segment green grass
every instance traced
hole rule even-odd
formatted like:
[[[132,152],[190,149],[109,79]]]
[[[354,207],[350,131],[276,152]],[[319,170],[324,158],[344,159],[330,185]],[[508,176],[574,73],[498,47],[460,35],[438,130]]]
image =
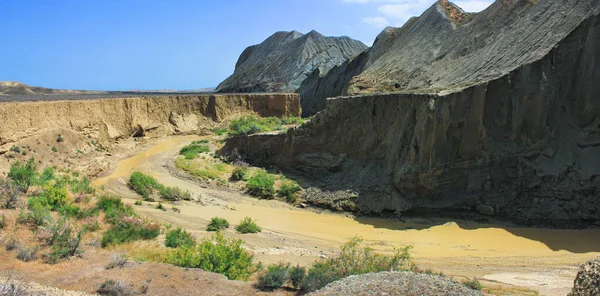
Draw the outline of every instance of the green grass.
[[[278,196],[283,197],[290,203],[292,203],[296,202],[296,198],[295,194],[303,189],[295,182],[290,180],[284,180],[281,185],[279,189],[277,191]]]
[[[30,158],[27,162],[23,163],[23,164],[16,160],[11,166],[8,175],[9,178],[13,180],[16,185],[24,192],[27,192],[29,187],[35,182],[37,175],[37,166],[36,162],[34,158]]]
[[[483,285],[475,278],[471,280],[463,281],[462,284],[466,287],[475,290],[480,291],[483,289]]]
[[[247,192],[251,195],[262,198],[271,199],[274,197],[275,189],[274,190],[275,177],[263,171],[259,171],[250,178],[249,178],[246,186],[247,188]]]
[[[165,186],[160,183],[152,177],[142,173],[138,171],[131,173],[129,183],[130,187],[137,193],[141,195],[145,200],[150,200],[150,196],[156,191],[157,191],[160,197],[166,200],[174,201],[182,199],[183,200],[191,200],[191,194],[188,190],[183,190],[177,187],[173,187]]]
[[[280,130],[284,129],[283,125],[296,124],[301,124],[303,121],[303,119],[296,117],[286,117],[282,118],[272,117],[259,117],[251,115],[242,117],[231,122],[229,126],[229,130],[231,135],[236,136],[241,136],[270,131]]]
[[[235,228],[237,232],[242,234],[253,233],[258,233],[262,231],[262,228],[256,224],[256,222],[249,217],[245,217],[236,228]]]
[[[194,247],[196,244],[196,242],[192,235],[181,228],[176,228],[178,229],[171,230],[166,233],[165,246],[171,248],[176,248],[184,246],[187,247]]]
[[[145,199],[149,199],[154,190],[160,187],[160,184],[152,177],[142,173],[137,170],[130,175],[129,184],[132,189],[137,193],[141,195]]]
[[[220,273],[224,275],[231,280],[247,280],[256,269],[252,262],[254,257],[242,247],[243,240],[233,240],[227,239],[219,232],[210,238],[206,238],[194,247],[180,247],[168,253],[165,262],[177,266],[191,268],[199,268],[206,271]]]
[[[280,288],[289,281],[290,277],[290,273],[289,272],[290,268],[289,264],[281,263],[268,266],[266,272],[259,275],[257,285],[258,288],[263,291],[271,291]]]
[[[233,181],[246,181],[249,179],[250,175],[249,169],[246,167],[236,167],[232,173],[230,177],[230,180]]]
[[[213,217],[211,220],[211,221],[207,226],[207,231],[218,231],[229,228],[229,222],[224,218],[217,217]]]
[[[207,153],[210,152],[210,148],[208,146],[199,144],[195,142],[191,144],[184,147],[180,149],[179,153],[180,155],[184,155],[186,159],[192,159],[196,158],[199,154],[203,153]]]

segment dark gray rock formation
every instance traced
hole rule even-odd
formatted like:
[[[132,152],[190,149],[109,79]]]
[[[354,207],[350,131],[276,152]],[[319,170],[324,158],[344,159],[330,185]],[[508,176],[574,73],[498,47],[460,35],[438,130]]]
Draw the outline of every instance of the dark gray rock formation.
[[[342,71],[332,71],[317,82],[312,81],[310,87],[301,89],[302,99],[313,103],[307,105],[324,106],[324,101],[328,97],[366,93],[406,91],[424,93],[444,93],[457,91],[504,76],[522,65],[531,63],[546,55],[549,51],[578,25],[597,5],[598,1],[564,1],[508,0],[496,1],[487,9],[476,15],[463,13],[461,9],[444,0],[439,0],[420,17],[411,19],[401,28],[388,28],[382,32],[373,46],[360,61],[352,63]],[[313,113],[321,109],[309,109]]]
[[[502,30],[482,29],[481,36],[488,36],[478,45],[488,54],[470,53],[449,58],[434,57],[432,67],[443,60],[454,68],[437,77],[426,67],[411,74],[415,81],[403,80],[408,85],[421,85],[430,76],[432,86],[446,86],[448,91],[427,93],[422,90],[398,93],[345,97],[328,100],[326,108],[306,124],[283,135],[232,138],[223,149],[224,154],[235,148],[251,162],[274,165],[303,176],[308,180],[307,187],[315,187],[313,199],[322,192],[322,202],[332,195],[331,207],[353,208],[347,204],[352,202],[358,211],[369,213],[469,213],[506,219],[520,224],[562,227],[579,227],[600,222],[600,82],[600,0],[570,1],[549,0],[535,4],[530,1],[502,1],[477,16],[466,26],[505,19],[510,20]],[[497,39],[496,35],[501,35],[515,44]],[[345,202],[339,198],[345,191],[348,197]],[[472,86],[461,89],[458,84]]]
[[[366,50],[367,46],[360,42],[346,37],[326,37],[315,31],[310,32],[304,35],[296,31],[290,32],[278,32],[266,39],[263,43],[246,48],[235,65],[235,72],[217,87],[217,92],[296,92],[307,76],[315,71],[321,76],[326,74],[329,70]]]
[[[582,265],[580,269],[574,282],[574,286],[569,296],[579,296],[600,295],[600,257],[589,261]]]

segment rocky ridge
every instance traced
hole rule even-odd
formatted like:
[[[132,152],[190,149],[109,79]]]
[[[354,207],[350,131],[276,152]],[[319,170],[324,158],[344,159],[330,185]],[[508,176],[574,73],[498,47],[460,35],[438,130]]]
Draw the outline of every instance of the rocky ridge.
[[[317,71],[322,75],[326,74],[330,69],[359,54],[368,47],[362,43],[347,37],[326,37],[315,31],[304,34],[294,31],[289,32],[277,32],[268,38],[260,44],[251,46],[245,49],[237,61],[234,73],[220,84],[217,88],[217,92],[224,93],[251,92],[295,92],[310,73]]]
[[[313,114],[323,109],[327,97],[378,92],[403,92],[440,94],[454,92],[504,76],[522,66],[537,61],[543,57],[578,26],[580,22],[594,12],[598,5],[598,1],[555,1],[503,0],[495,1],[490,7],[478,14],[468,14],[447,0],[439,0],[419,17],[411,19],[402,28],[387,28],[377,38],[373,46],[359,57],[343,64],[323,77],[312,75],[299,90],[307,106],[304,111],[305,115]]]

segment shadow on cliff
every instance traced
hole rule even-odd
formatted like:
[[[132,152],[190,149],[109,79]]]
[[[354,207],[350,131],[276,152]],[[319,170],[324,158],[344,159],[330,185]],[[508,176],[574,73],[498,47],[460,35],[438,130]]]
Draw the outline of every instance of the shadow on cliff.
[[[403,231],[404,230],[425,230],[450,223],[454,223],[463,230],[473,230],[489,228],[502,229],[516,236],[542,243],[552,250],[557,251],[563,250],[574,253],[579,253],[600,252],[600,229],[559,229],[537,228],[510,226],[504,225],[500,222],[496,224],[486,224],[449,218],[408,218],[404,220],[360,216],[353,218],[359,223],[372,226],[375,228],[380,228]]]

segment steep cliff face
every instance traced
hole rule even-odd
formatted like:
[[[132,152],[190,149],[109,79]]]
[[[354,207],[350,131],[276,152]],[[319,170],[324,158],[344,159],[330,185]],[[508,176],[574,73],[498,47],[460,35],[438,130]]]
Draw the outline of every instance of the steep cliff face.
[[[299,98],[297,94],[247,94],[243,95],[212,95],[151,97],[108,99],[51,101],[8,103],[0,103],[0,145],[16,141],[47,129],[65,128],[80,131],[95,131],[103,142],[120,138],[143,134],[167,135],[177,133],[189,133],[211,128],[217,123],[250,112],[265,116],[299,116],[301,112]]]
[[[305,35],[295,31],[291,32],[278,32],[266,39],[263,43],[249,47],[242,53],[236,64],[234,73],[217,87],[217,91],[222,93],[241,92],[295,92],[310,73],[317,70],[324,76],[331,68],[341,64],[346,60],[359,54],[367,48],[363,43],[346,37],[326,37],[315,31],[310,32]]]
[[[481,13],[475,15],[467,14],[446,0],[440,0],[420,16],[409,21],[401,28],[389,28],[385,30],[360,62],[352,64],[342,71],[332,71],[318,82],[312,82],[316,87],[302,89],[302,101],[316,101],[322,107],[327,96],[352,95],[364,93],[406,91],[424,93],[443,93],[453,92],[499,78],[524,65],[532,63],[544,56],[580,24],[582,20],[597,12],[599,1],[595,0],[577,1],[562,1],[498,0]],[[306,108],[305,113],[319,111]]]
[[[446,94],[420,94],[402,93],[344,97],[328,100],[326,109],[309,122],[285,135],[236,138],[229,141],[222,152],[229,153],[235,151],[253,162],[275,164],[304,176],[311,191],[313,202],[344,209],[355,209],[365,212],[397,212],[472,213],[503,218],[522,224],[576,227],[600,222],[600,90],[600,30],[599,1],[586,1],[587,16],[543,56],[537,61],[522,65],[505,75],[465,89]],[[580,1],[571,3],[571,12],[584,3]],[[539,48],[535,54],[545,51]],[[498,60],[491,56],[487,60]]]

